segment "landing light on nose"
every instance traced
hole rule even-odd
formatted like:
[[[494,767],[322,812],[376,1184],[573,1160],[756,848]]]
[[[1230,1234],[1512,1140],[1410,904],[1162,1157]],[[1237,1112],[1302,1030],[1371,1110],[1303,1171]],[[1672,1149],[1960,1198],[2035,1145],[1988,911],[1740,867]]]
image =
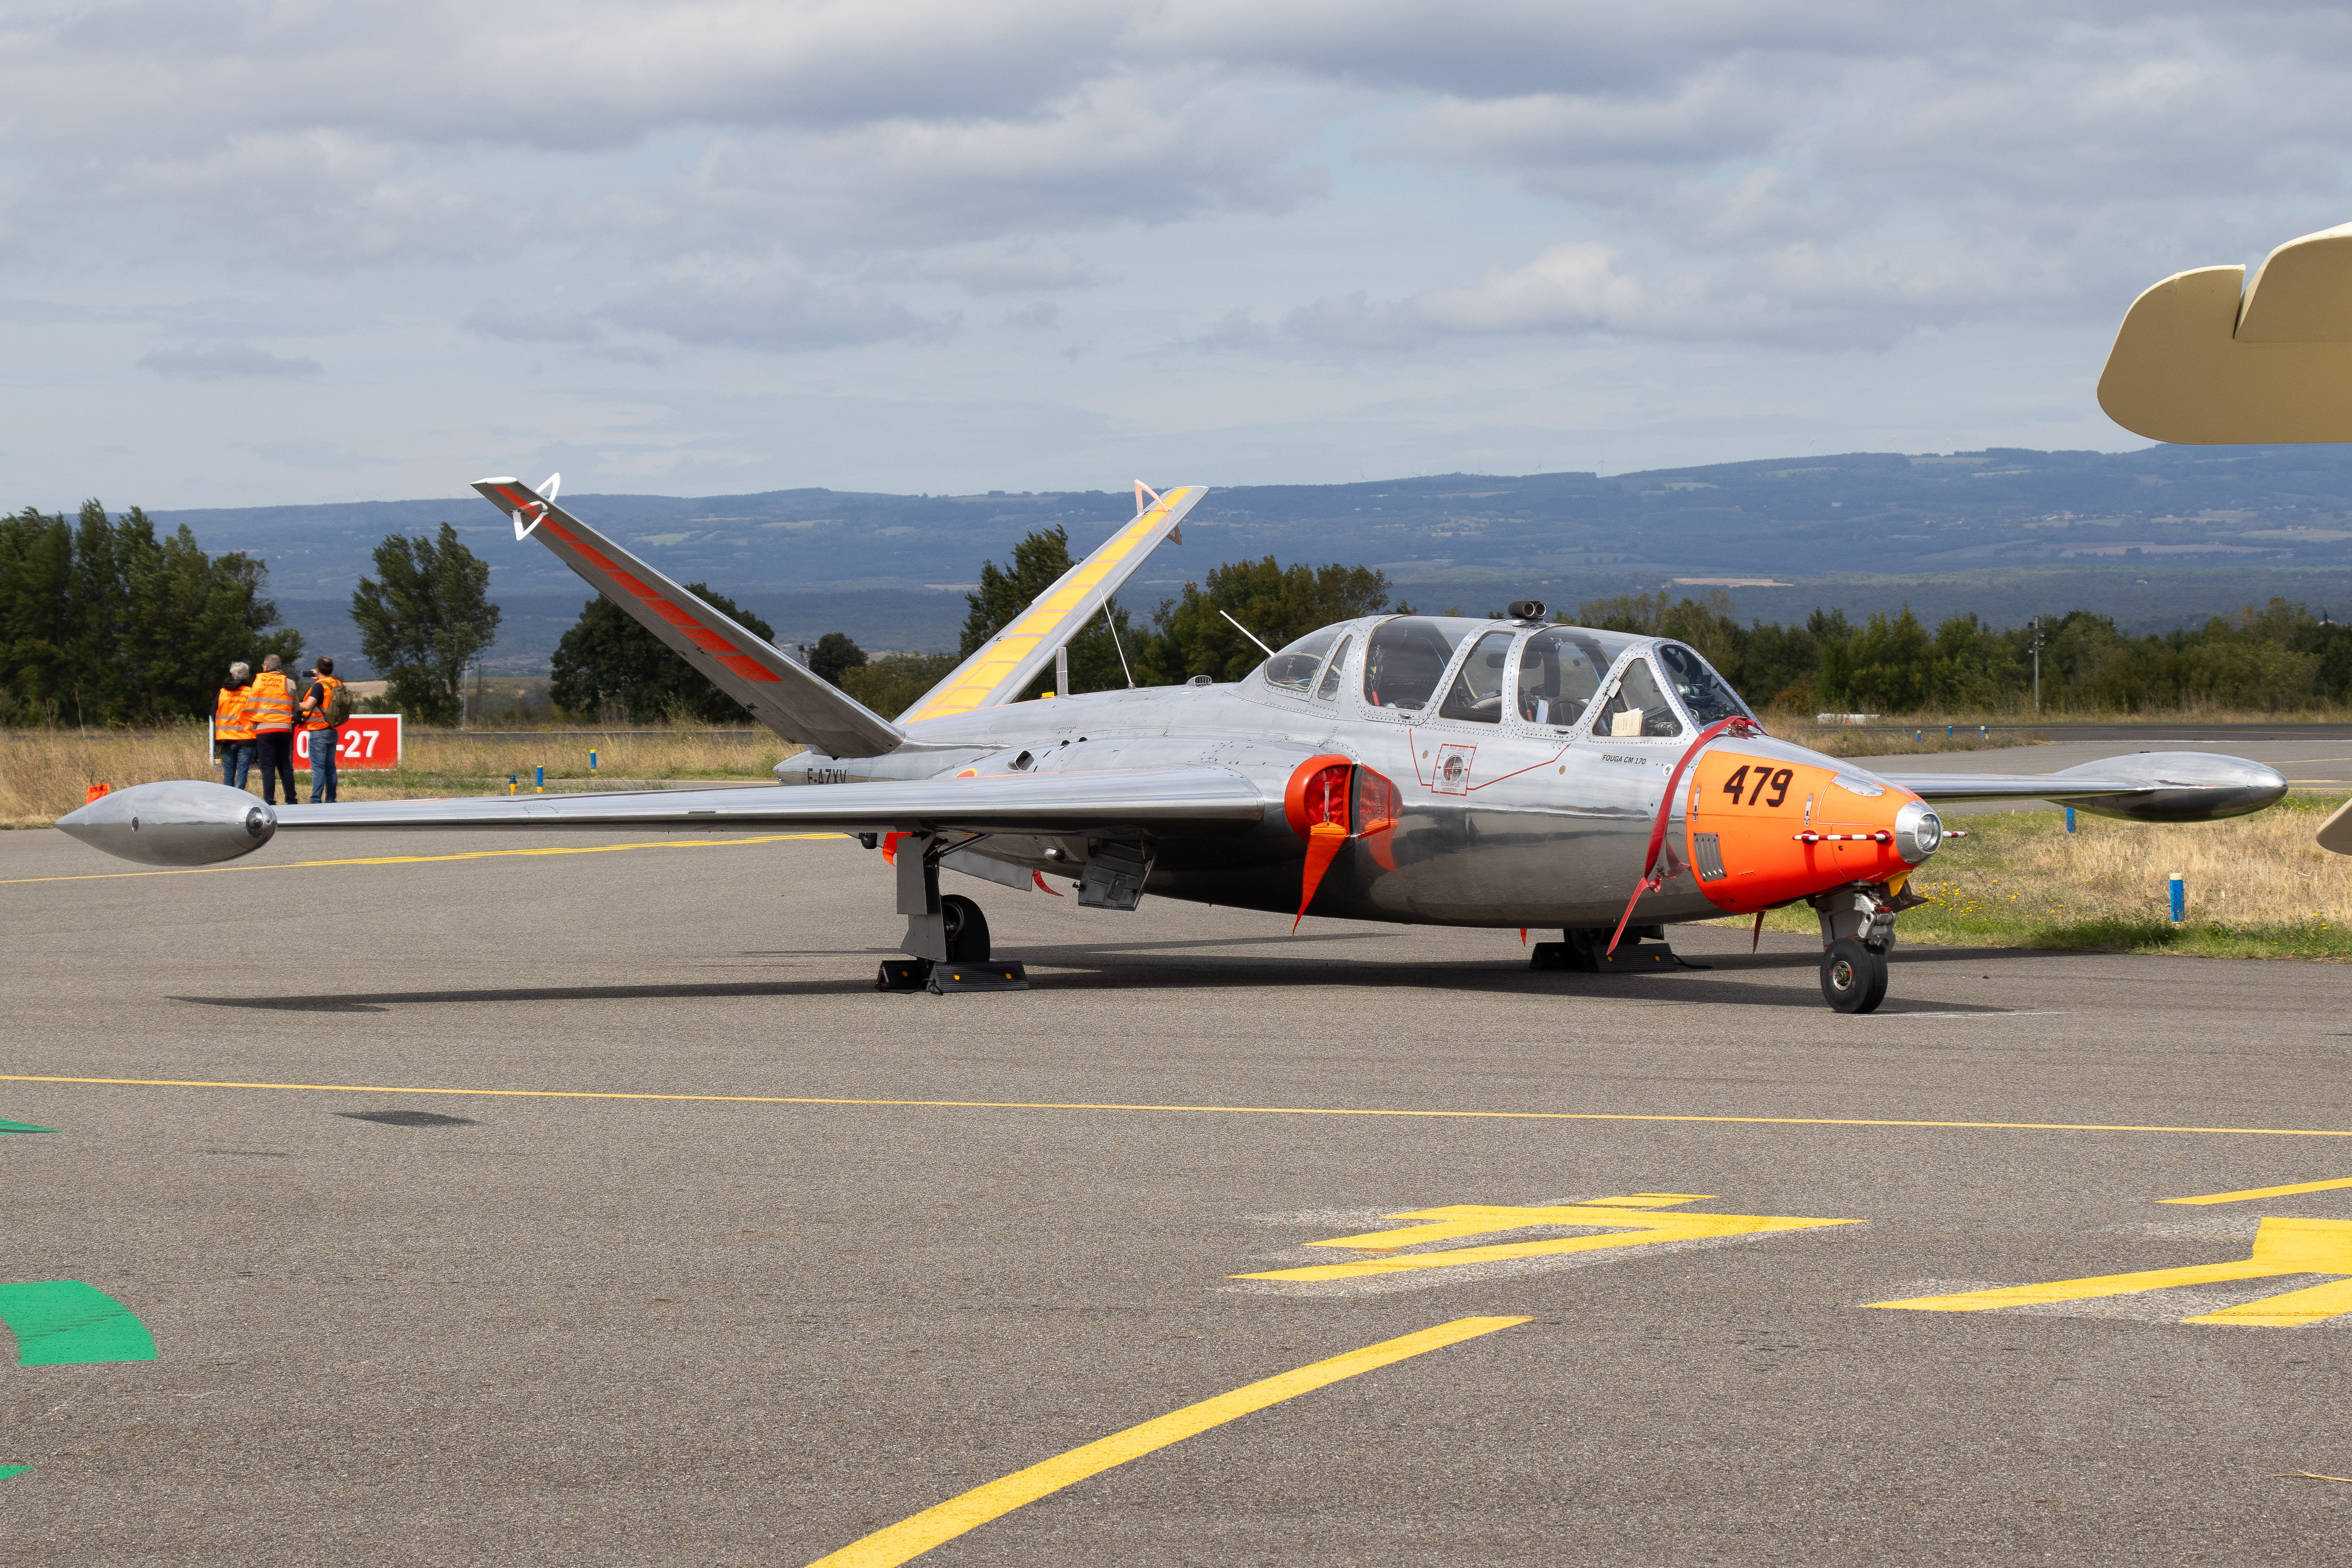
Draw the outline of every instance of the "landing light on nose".
[[[1937,813],[1922,802],[1911,801],[1902,805],[1896,815],[1894,832],[1895,851],[1906,864],[1916,866],[1927,860],[1939,847],[1944,836],[1944,828]]]

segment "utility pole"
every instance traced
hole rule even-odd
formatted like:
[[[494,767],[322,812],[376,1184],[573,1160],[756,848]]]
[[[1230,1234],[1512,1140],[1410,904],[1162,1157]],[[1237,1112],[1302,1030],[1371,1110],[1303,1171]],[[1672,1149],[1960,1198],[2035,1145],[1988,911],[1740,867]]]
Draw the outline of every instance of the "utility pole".
[[[2031,622],[2032,637],[2030,644],[2033,661],[2033,700],[2035,716],[2039,717],[2042,710],[2041,654],[2046,640],[2043,618],[2036,616]]]

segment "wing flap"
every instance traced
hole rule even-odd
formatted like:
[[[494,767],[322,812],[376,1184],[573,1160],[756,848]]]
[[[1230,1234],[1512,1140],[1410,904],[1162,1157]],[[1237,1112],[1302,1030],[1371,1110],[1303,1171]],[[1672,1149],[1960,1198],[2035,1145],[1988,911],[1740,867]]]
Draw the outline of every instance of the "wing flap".
[[[613,601],[780,736],[835,756],[860,757],[886,754],[903,742],[902,731],[727,616],[515,479],[496,478],[476,481],[473,488],[517,521],[519,534],[536,538],[605,597]]]

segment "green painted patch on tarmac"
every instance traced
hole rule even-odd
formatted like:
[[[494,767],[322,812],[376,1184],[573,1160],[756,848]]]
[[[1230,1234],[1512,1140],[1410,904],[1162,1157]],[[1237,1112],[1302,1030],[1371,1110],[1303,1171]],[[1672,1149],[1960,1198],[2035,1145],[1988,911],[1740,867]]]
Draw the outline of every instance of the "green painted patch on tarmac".
[[[0,1133],[41,1132],[51,1132],[55,1130],[31,1124],[18,1122],[0,1118]]]
[[[19,1366],[128,1362],[157,1359],[157,1349],[146,1327],[127,1306],[83,1281],[59,1280],[0,1285],[0,1317],[16,1339]]]
[[[13,1466],[0,1466],[0,1481],[5,1481],[30,1470],[35,1467],[28,1465],[15,1465]]]

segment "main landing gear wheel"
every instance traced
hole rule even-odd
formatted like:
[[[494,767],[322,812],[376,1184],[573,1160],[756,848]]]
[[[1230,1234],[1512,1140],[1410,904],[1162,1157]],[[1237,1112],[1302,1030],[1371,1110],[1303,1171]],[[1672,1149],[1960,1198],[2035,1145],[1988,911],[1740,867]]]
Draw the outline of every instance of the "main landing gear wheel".
[[[1885,998],[1888,982],[1888,967],[1885,954],[1874,952],[1858,939],[1849,937],[1834,940],[1822,957],[1820,972],[1821,989],[1831,1007],[1843,1014],[1864,1014],[1874,1011]]]
[[[940,899],[948,962],[965,963],[985,963],[991,956],[990,933],[986,919],[975,901],[961,895],[944,895]]]

